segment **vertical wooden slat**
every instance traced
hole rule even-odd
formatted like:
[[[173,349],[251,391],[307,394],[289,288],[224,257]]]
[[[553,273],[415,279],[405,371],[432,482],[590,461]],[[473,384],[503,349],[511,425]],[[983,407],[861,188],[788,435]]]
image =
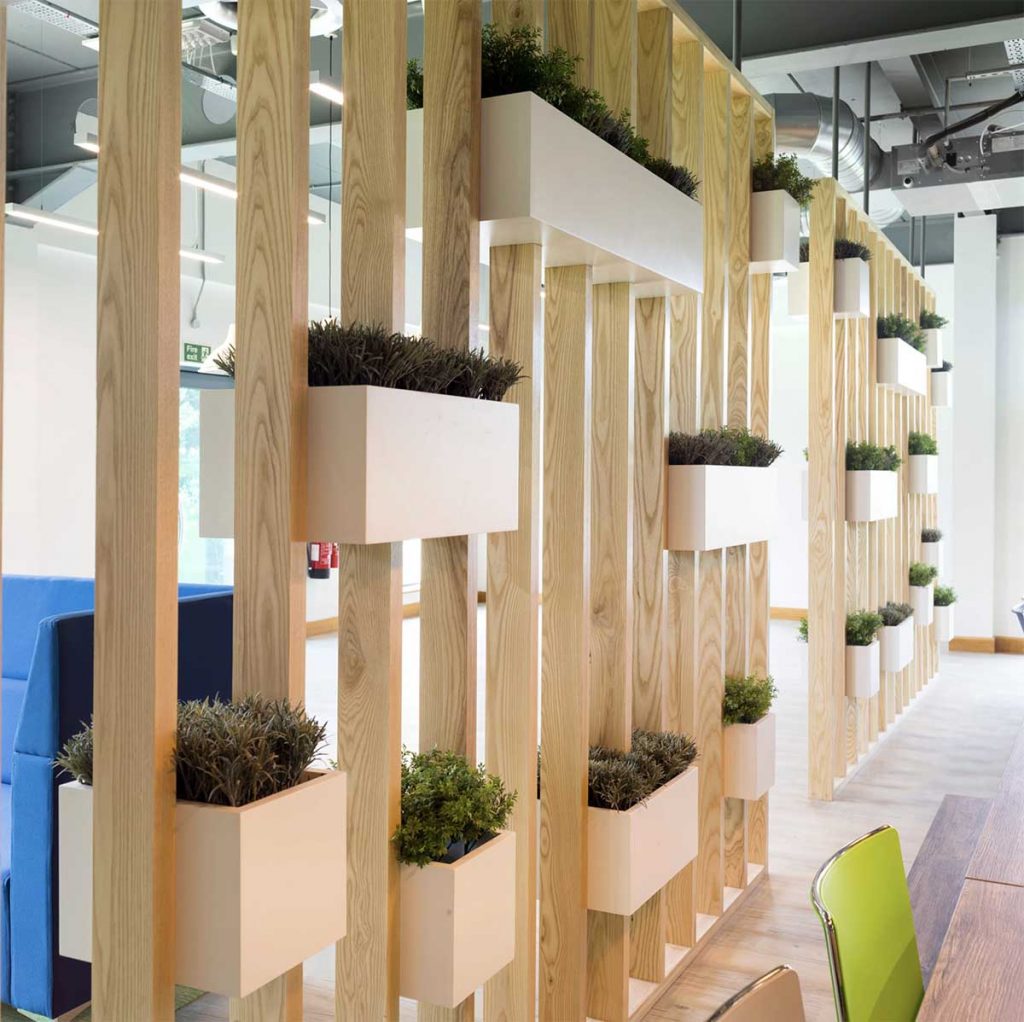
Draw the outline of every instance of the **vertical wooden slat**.
[[[398,867],[389,841],[400,821],[402,546],[398,543],[364,546],[342,545],[339,560],[338,709],[338,763],[348,774],[348,937],[337,944],[336,955],[335,1016],[340,1021],[360,1017],[394,1020],[398,1019]],[[346,108],[344,122],[341,258],[341,303],[344,319],[384,324],[394,330],[404,329],[405,243],[405,111],[406,11],[403,0],[347,0],[343,35]]]
[[[583,266],[548,268],[546,272],[544,394],[543,560],[544,626],[542,632],[542,722],[540,958],[540,1017],[543,1022],[582,1022],[586,1009],[586,838],[589,632],[590,628],[589,557],[591,378],[591,269]]]
[[[634,116],[637,109],[637,10],[635,0],[601,0],[592,7],[593,39],[592,85],[604,98],[612,112],[616,114],[627,112]]]
[[[543,29],[544,17],[544,7],[543,0],[492,0],[491,11],[493,23],[502,28],[507,29],[521,25],[525,25],[539,29]]]
[[[576,80],[582,87],[590,87],[592,83],[594,20],[594,0],[559,0],[548,5],[548,14],[546,42],[549,50],[560,48],[579,59],[576,69]]]
[[[105,155],[99,166],[97,294],[97,472],[96,509],[94,906],[92,987],[94,1017],[103,1022],[137,1019],[170,1022],[174,1013],[174,773],[169,767],[174,742],[177,688],[177,604],[178,334],[179,318],[180,10],[168,3],[128,5],[102,0],[99,8],[105,37],[99,68],[100,142]]]
[[[702,44],[696,41],[674,41],[672,52],[672,109],[671,158],[674,163],[689,168],[701,183],[704,178],[704,51]],[[703,187],[699,186],[698,193],[703,201]]]
[[[670,159],[672,151],[673,41],[673,16],[666,7],[642,11],[638,18],[637,97],[636,122],[639,133],[648,140],[650,153],[656,157]]]

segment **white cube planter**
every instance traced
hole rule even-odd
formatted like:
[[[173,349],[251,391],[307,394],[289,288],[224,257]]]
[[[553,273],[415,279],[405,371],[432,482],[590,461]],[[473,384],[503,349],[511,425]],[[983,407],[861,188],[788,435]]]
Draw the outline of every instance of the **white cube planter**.
[[[708,550],[768,540],[775,534],[778,516],[778,476],[775,466],[759,468],[713,465],[669,465],[668,471],[666,547],[671,550]]]
[[[487,261],[491,247],[526,243],[543,244],[545,266],[586,264],[593,267],[593,282],[630,281],[640,295],[703,289],[703,207],[530,92],[483,99],[481,106],[480,141],[480,258]],[[409,236],[422,238],[423,111],[407,112],[407,186],[406,225]]]
[[[178,801],[175,808],[176,904],[176,955],[174,976],[176,983],[231,997],[243,997],[345,936],[347,907],[346,808],[347,774],[332,771],[316,774],[294,788],[239,808]],[[62,956],[92,961],[93,788],[72,781],[58,789],[59,836],[58,849],[60,903],[59,946]]]
[[[376,387],[310,387],[309,392],[307,517],[304,536],[307,540],[362,544],[515,530],[518,523],[519,416],[516,404]],[[200,393],[200,535],[233,536],[234,503],[234,390],[211,390]]]
[[[938,455],[910,455],[908,459],[909,463],[910,485],[911,492],[915,494],[933,494],[938,493],[938,477],[939,473],[938,460]]]
[[[943,606],[934,606],[935,639],[939,642],[950,642],[954,634],[954,604]]]
[[[917,627],[926,627],[932,625],[934,607],[933,603],[934,585],[931,583],[926,586],[910,586],[910,602],[914,611],[914,619]]]
[[[943,364],[943,354],[942,333],[941,329],[923,329],[926,345],[926,360],[928,368],[940,368]]]
[[[752,193],[750,205],[750,273],[793,272],[799,270],[800,222],[800,205],[784,189]]]
[[[500,833],[453,863],[430,863],[425,866],[402,865],[400,876],[400,996],[452,1009],[512,960],[515,946],[515,879],[516,845],[514,831]]]
[[[617,811],[588,807],[588,851],[587,908],[618,915],[631,915],[696,856],[698,836],[697,800],[698,790],[698,769],[692,767],[654,792],[647,801],[626,811]]]
[[[868,262],[859,258],[835,259],[834,282],[834,313],[837,318],[862,318],[870,316],[870,266]]]
[[[951,407],[953,403],[953,374],[952,370],[937,372],[931,372],[931,404],[936,407]]]
[[[846,474],[846,507],[845,520],[849,522],[868,521],[876,521],[895,517],[898,513],[898,474],[894,471],[855,471],[847,470]]]
[[[897,626],[884,626],[879,632],[881,670],[892,673],[900,671],[912,661],[914,656],[914,617],[912,614]]]
[[[926,396],[927,370],[924,353],[918,351],[900,338],[879,338],[877,342],[877,383],[881,386],[901,394],[915,396]]]
[[[845,686],[846,695],[851,698],[869,698],[878,693],[880,686],[880,644],[877,639],[867,646],[846,645],[846,663]]]
[[[941,574],[943,568],[942,547],[942,540],[934,542],[921,542],[921,562],[933,567]]]
[[[775,781],[776,741],[775,713],[768,713],[754,724],[734,724],[723,728],[723,792],[725,797],[749,800],[757,800],[773,786]]]

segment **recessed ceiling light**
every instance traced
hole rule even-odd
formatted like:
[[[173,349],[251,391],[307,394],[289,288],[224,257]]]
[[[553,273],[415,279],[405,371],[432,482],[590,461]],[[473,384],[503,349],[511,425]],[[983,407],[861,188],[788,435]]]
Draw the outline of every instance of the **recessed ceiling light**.
[[[338,105],[343,105],[344,99],[342,90],[337,86],[325,79],[321,79],[320,72],[315,70],[310,73],[310,83],[309,88],[311,92],[325,99]]]
[[[74,145],[82,149],[95,154],[99,154],[99,146],[96,134],[86,131],[76,131],[74,137]]]
[[[5,203],[5,214],[14,219],[32,223],[37,223],[95,237],[99,233],[97,227],[79,219],[33,207],[26,206],[16,203]]]
[[[183,165],[180,171],[179,176],[180,181],[206,191],[221,195],[228,198],[237,199],[238,195],[237,188],[230,181],[194,169]]]
[[[193,249],[182,249],[178,252],[181,258],[207,264],[222,264],[224,261],[224,256],[201,249],[195,248]]]

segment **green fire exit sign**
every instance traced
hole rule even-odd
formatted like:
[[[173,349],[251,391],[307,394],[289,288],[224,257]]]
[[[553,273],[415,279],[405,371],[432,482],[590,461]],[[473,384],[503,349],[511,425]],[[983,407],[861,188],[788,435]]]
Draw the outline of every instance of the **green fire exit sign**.
[[[211,347],[207,345],[185,342],[183,345],[183,361],[193,363],[202,363],[211,351]]]

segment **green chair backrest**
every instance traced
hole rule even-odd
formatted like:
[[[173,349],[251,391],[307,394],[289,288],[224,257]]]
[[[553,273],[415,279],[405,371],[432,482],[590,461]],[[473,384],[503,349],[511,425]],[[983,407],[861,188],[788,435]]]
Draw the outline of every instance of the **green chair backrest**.
[[[915,1019],[924,993],[912,913],[897,830],[885,825],[841,849],[817,872],[812,887],[812,902],[824,926],[838,1019],[842,1022],[910,1022]]]

